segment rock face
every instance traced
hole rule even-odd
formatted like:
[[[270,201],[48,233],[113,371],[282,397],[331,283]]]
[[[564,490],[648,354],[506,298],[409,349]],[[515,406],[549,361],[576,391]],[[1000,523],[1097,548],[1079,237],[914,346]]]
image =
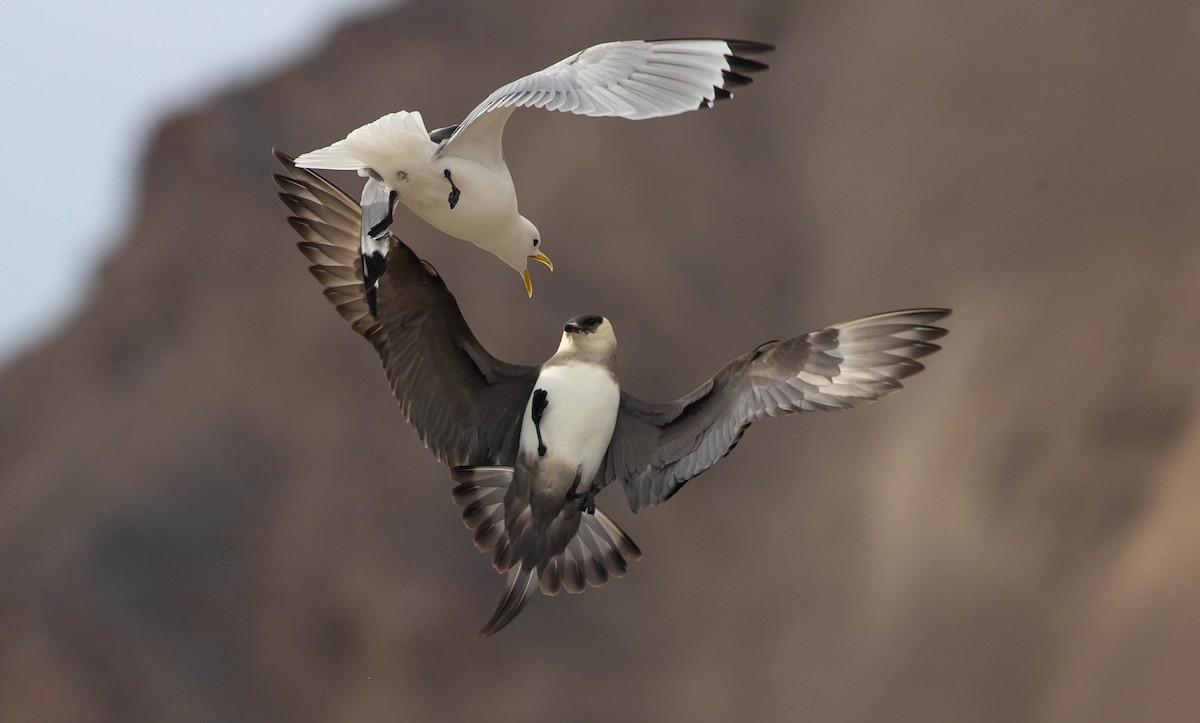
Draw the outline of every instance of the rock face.
[[[651,3],[413,3],[347,24],[303,62],[168,120],[148,145],[140,204],[85,309],[53,338],[6,368],[0,392],[0,720],[671,720],[1008,721],[1195,720],[1200,710],[1200,524],[1200,375],[1200,93],[1200,13],[1187,0],[1043,2]],[[754,426],[736,452],[667,504],[632,517],[615,491],[600,499],[647,553],[624,580],[579,596],[540,599],[495,639],[471,640],[503,588],[459,521],[446,477],[392,404],[375,356],[320,299],[274,191],[272,145],[298,154],[392,109],[421,109],[431,127],[453,123],[493,87],[602,39],[718,34],[776,42],[771,71],[717,110],[638,124],[522,111],[505,139],[525,214],[536,221],[559,271],[538,274],[532,303],[504,264],[401,215],[396,230],[441,269],[483,341],[501,357],[534,363],[552,354],[562,320],[589,311],[614,319],[625,383],[646,398],[677,397],[753,344],[877,311],[924,304],[955,307],[946,348],[901,394],[854,413],[795,417]]]

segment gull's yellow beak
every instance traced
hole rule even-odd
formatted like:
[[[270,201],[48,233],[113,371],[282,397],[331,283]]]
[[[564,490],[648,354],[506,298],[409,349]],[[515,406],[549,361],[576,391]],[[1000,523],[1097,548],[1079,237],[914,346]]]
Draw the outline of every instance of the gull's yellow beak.
[[[527,258],[538,261],[544,264],[552,271],[555,269],[551,258],[540,252],[535,255],[531,255]],[[527,293],[530,298],[532,297],[532,288],[531,277],[527,267],[522,272],[524,282]]]
[[[554,265],[550,258],[543,253],[539,252],[539,253],[535,255],[531,255],[529,258],[540,262],[547,266],[553,273],[554,269]]]

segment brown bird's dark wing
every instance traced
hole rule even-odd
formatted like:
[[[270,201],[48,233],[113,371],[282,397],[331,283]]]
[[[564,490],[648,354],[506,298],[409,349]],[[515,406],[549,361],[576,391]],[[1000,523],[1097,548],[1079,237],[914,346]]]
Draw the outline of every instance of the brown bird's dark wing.
[[[783,341],[768,342],[728,363],[717,375],[685,397],[666,404],[648,403],[623,391],[616,427],[605,464],[597,478],[598,487],[621,479],[632,510],[661,503],[732,450],[752,421],[795,412],[844,409],[866,404],[901,388],[900,380],[924,369],[918,359],[940,349],[934,342],[948,332],[933,324],[950,314],[950,310],[933,308],[890,312],[828,327]]]
[[[438,459],[448,466],[491,464],[512,465],[516,455],[521,417],[540,368],[501,362],[485,350],[468,327],[455,300],[438,273],[395,236],[390,235],[384,275],[378,284],[378,318],[372,315],[364,295],[360,250],[361,206],[318,173],[296,167],[291,156],[274,151],[288,175],[273,176],[282,190],[280,197],[294,215],[287,220],[304,240],[297,245],[312,264],[309,271],[324,285],[327,298],[352,328],[371,342],[381,358],[386,376],[407,420]]]

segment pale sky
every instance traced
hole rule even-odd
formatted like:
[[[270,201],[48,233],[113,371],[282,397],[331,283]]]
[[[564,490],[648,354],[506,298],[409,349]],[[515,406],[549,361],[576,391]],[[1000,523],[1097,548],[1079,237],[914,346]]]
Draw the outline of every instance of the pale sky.
[[[257,76],[304,51],[347,15],[386,4],[387,0],[211,0],[201,3],[160,0],[17,0],[0,4],[0,125],[5,143],[0,188],[5,213],[0,252],[9,269],[0,288],[0,365],[31,341],[51,332],[84,298],[97,265],[123,230],[131,199],[132,177],[148,131],[170,110],[194,102],[232,82]]]

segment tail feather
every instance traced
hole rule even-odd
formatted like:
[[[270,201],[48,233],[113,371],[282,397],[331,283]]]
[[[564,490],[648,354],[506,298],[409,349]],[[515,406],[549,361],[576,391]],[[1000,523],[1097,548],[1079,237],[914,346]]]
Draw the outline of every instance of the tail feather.
[[[504,499],[513,478],[513,468],[501,466],[452,467],[451,477],[457,483],[452,492],[455,503],[461,508],[464,522],[474,533],[475,546],[482,552],[493,551],[493,565],[498,572],[508,573],[505,593],[481,635],[491,635],[504,627],[521,612],[537,587],[544,594],[553,596],[564,589],[570,593],[582,593],[588,586],[598,587],[627,573],[628,562],[640,559],[642,553],[630,537],[599,508],[594,515],[582,514],[579,528],[564,549],[537,567],[528,559],[516,559],[518,545],[512,539],[527,533],[529,528],[528,509],[522,511],[512,530],[506,527]]]
[[[587,548],[584,539],[584,535],[580,534],[576,536],[568,547],[580,562],[587,584],[593,587],[601,587],[609,581],[609,568],[604,565],[600,557]]]
[[[514,559],[515,547],[512,543],[511,538],[505,533],[496,544],[493,554],[493,558],[492,563],[497,572],[504,573],[512,567]]]
[[[384,116],[351,132],[347,137],[328,146],[311,151],[296,158],[295,162],[298,167],[334,170],[349,170],[378,169],[397,159],[427,159],[436,149],[436,143],[430,140],[420,112],[399,111]]]
[[[589,543],[585,550],[594,555],[597,562],[604,570],[605,579],[612,577],[618,578],[624,576],[627,570],[627,565],[623,556],[614,546],[606,545],[606,540],[594,529],[588,529],[585,537]]]
[[[641,551],[628,535],[601,510],[597,509],[595,514],[585,518],[578,537],[583,539],[585,555],[589,555],[596,563],[589,572],[603,580],[592,585],[600,586],[611,577],[620,578],[627,572],[627,560],[635,561],[641,558]]]
[[[597,510],[594,518],[603,527],[610,545],[614,545],[620,553],[631,560],[636,561],[640,559],[642,555],[640,548],[634,542],[614,521],[601,511]]]
[[[503,519],[503,510],[502,506],[481,509],[479,513],[483,516],[483,520],[475,529],[474,542],[478,550],[485,551],[495,549],[505,532],[505,523]]]
[[[458,483],[452,491],[454,501],[462,510],[463,522],[475,532],[474,541],[478,550],[482,552],[497,550],[502,541],[507,542],[503,501],[506,491],[512,479],[513,468],[500,466],[452,467],[451,478]]]
[[[560,560],[561,556],[561,555],[549,559],[540,571],[540,587],[543,594],[552,596],[557,595],[562,586],[562,578]]]
[[[344,140],[340,140],[329,146],[302,154],[296,158],[297,165],[302,168],[311,168],[327,170],[360,170],[370,165],[361,159],[355,149]]]
[[[583,592],[587,584],[587,579],[584,567],[580,561],[580,556],[576,554],[573,546],[569,544],[562,554],[563,563],[563,585],[569,593],[573,594]]]
[[[523,564],[519,563],[508,572],[506,589],[492,617],[479,632],[480,636],[490,636],[506,626],[522,611],[529,601],[535,589],[534,583],[536,570],[523,569]]]

